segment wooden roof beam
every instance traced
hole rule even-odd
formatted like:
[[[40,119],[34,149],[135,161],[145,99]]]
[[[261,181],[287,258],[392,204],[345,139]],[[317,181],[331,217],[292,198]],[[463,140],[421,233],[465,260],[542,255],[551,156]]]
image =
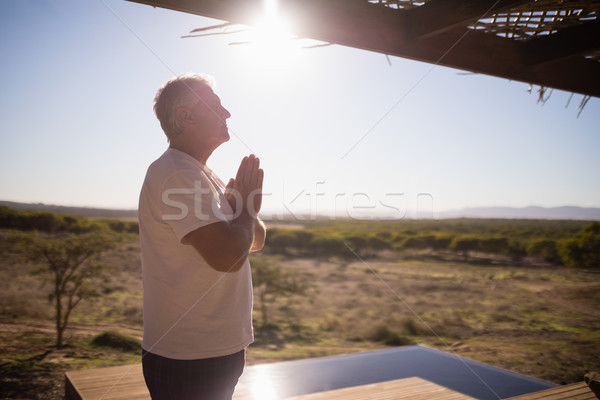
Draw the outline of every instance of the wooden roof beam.
[[[337,44],[371,50],[371,43],[379,43],[387,47],[400,40],[405,41],[408,37],[407,32],[408,22],[402,13],[379,4],[373,4],[363,0],[278,0],[278,12],[292,24],[292,31],[298,35]],[[188,13],[251,26],[259,20],[264,8],[263,0],[127,0],[134,2]],[[389,38],[393,38],[392,43],[388,43]]]
[[[525,51],[532,56],[528,65],[536,65],[550,62],[554,62],[575,56],[582,56],[600,49],[600,20],[596,19],[591,21],[578,25],[563,29],[553,34],[539,37],[530,40],[524,43]]]
[[[264,7],[263,0],[127,0],[127,1],[149,5],[155,7],[163,8],[187,13],[242,24],[251,25],[261,13]]]
[[[292,31],[298,35],[337,44],[369,50],[373,50],[373,44],[386,47],[392,46],[398,42],[405,42],[408,38],[408,21],[402,13],[379,4],[373,4],[363,0],[279,0],[279,12],[292,26]]]
[[[510,80],[514,80],[551,87],[567,91],[600,97],[600,62],[579,57],[565,58],[553,62],[541,63],[539,55],[528,52],[524,43],[474,30],[469,31],[465,36],[465,28],[456,28],[441,35],[406,43],[395,51],[386,53],[399,56],[437,64],[444,66],[500,77]]]
[[[423,5],[406,11],[407,18],[410,22],[410,33],[411,37],[425,38],[440,34],[450,29],[460,26],[467,26],[482,18],[488,17],[497,12],[530,2],[530,0],[431,0]]]
[[[411,40],[409,33],[410,27],[408,13],[360,0],[280,0],[279,9],[284,14],[289,14],[296,22],[295,34],[323,41],[416,60],[479,73],[600,97],[600,63],[580,57],[564,58],[554,62],[543,62],[551,53],[541,49],[547,44],[533,45],[529,49],[521,42],[491,34],[458,26],[450,29],[445,28],[444,34],[426,36]],[[256,17],[263,9],[262,0],[129,0],[138,2],[237,23],[252,25]],[[566,40],[563,45],[563,54],[569,49]],[[539,45],[537,52],[530,50]],[[443,0],[455,2],[459,0]]]

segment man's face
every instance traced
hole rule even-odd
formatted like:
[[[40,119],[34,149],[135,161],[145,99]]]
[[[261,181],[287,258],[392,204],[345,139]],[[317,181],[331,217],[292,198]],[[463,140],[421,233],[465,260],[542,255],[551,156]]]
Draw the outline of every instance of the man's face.
[[[197,103],[191,107],[195,122],[198,129],[198,133],[202,135],[204,139],[216,145],[217,146],[229,140],[229,135],[226,120],[232,115],[221,104],[220,98],[210,88],[206,87],[196,91],[199,96]]]

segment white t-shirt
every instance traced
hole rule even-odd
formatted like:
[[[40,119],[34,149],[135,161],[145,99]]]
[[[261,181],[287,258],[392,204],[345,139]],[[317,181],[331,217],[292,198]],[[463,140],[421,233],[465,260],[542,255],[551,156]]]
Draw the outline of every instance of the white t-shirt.
[[[248,259],[239,271],[231,273],[222,273],[212,268],[184,238],[189,232],[206,225],[225,220],[232,215],[232,210],[224,196],[225,185],[211,170],[186,153],[170,148],[163,155],[150,165],[141,191],[139,205],[139,221],[142,259],[144,331],[142,347],[147,351],[172,359],[196,359],[216,357],[233,354],[247,347],[253,340],[252,315],[252,285],[250,265]]]

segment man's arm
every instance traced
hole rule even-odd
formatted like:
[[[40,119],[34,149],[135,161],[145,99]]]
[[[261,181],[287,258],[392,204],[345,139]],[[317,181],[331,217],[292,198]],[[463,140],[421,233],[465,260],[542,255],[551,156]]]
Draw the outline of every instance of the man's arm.
[[[266,228],[263,222],[258,218],[255,220],[254,231],[254,236],[251,248],[249,250],[253,252],[261,250],[264,246],[266,237]]]
[[[251,249],[254,237],[252,225],[254,221],[240,221],[239,218],[230,222],[217,222],[197,229],[187,234],[185,237],[188,241],[211,267],[220,272],[237,272],[243,265]]]
[[[222,272],[236,272],[242,267],[250,251],[259,250],[264,245],[265,233],[264,225],[257,217],[262,201],[263,170],[259,168],[259,159],[252,155],[243,159],[238,170],[235,180],[231,180],[228,186],[229,191],[233,191],[236,196],[228,195],[228,200],[234,211],[239,211],[236,218],[230,221],[223,221],[207,225],[188,233],[185,237],[212,268]],[[241,200],[241,204],[237,204],[237,200]]]

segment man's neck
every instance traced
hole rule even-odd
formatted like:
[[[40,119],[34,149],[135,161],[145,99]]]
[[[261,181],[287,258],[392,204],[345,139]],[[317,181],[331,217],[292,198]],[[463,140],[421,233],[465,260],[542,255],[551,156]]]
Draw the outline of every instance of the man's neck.
[[[201,164],[206,165],[208,159],[212,153],[212,151],[206,151],[206,148],[204,147],[187,146],[180,143],[171,143],[169,147],[183,152],[191,156],[201,163]]]

